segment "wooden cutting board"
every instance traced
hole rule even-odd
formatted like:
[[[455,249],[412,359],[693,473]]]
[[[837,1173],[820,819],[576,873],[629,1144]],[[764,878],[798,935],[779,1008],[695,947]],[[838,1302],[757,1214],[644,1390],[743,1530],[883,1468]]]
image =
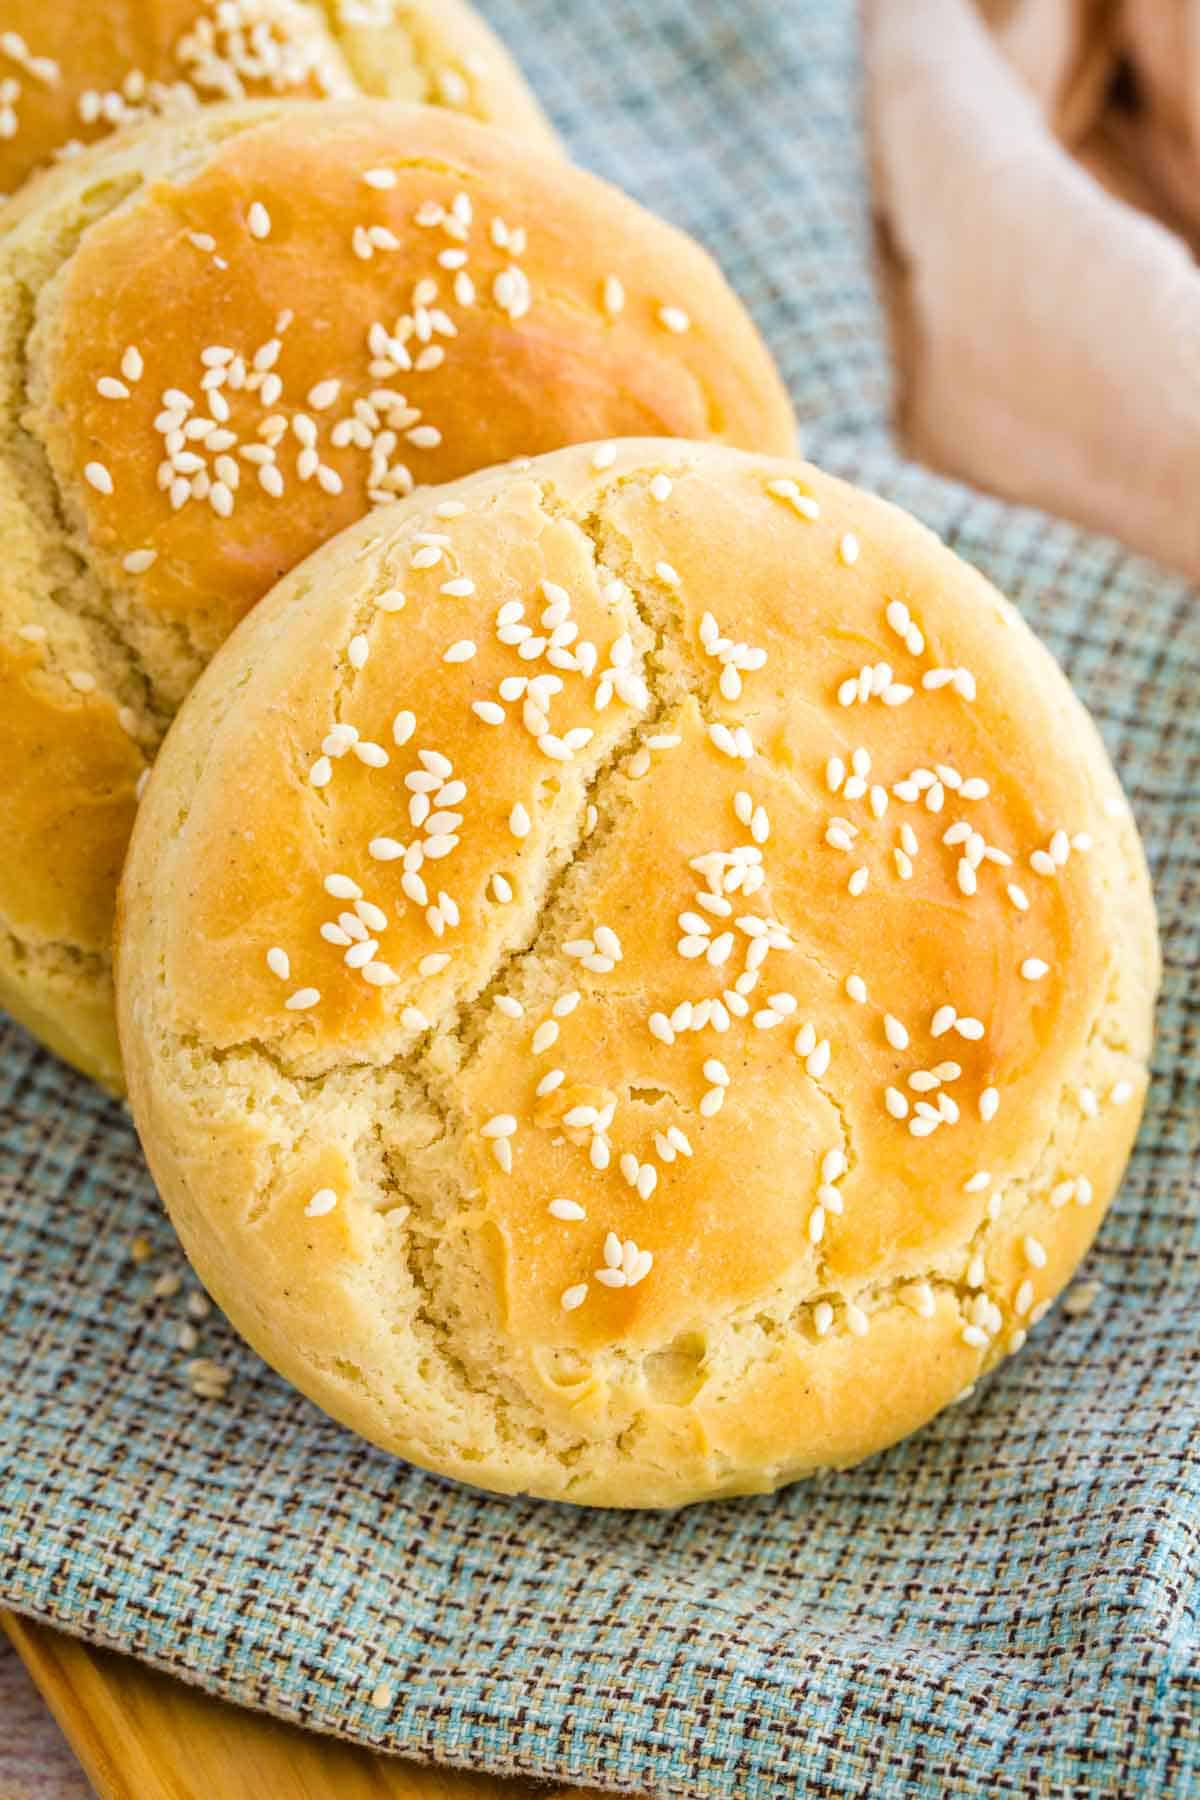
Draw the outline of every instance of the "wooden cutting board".
[[[216,1700],[125,1656],[93,1648],[69,1636],[11,1614],[0,1614],[0,1621],[102,1800],[590,1800],[584,1790],[434,1768],[376,1754]]]

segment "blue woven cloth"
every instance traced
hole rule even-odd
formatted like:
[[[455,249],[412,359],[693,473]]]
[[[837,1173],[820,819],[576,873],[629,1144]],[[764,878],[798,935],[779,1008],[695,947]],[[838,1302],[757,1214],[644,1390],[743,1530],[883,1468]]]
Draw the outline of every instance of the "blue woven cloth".
[[[1170,1796],[1200,1793],[1195,1592],[1198,1505],[1197,1312],[1200,971],[1200,601],[1187,587],[1100,538],[981,497],[904,463],[889,436],[890,363],[872,276],[857,18],[844,0],[494,0],[487,10],[519,54],[577,156],[692,231],[713,249],[758,318],[790,383],[813,457],[907,505],[995,578],[1053,647],[1101,723],[1147,836],[1165,931],[1166,981],[1148,1115],[1136,1159],[1087,1269],[1104,1287],[1086,1317],[1048,1316],[1023,1352],[915,1439],[853,1472],[814,1479],[783,1494],[658,1516],[600,1514],[488,1497],[421,1475],[354,1440],[282,1384],[214,1318],[197,1322],[201,1350],[236,1370],[226,1402],[197,1402],[179,1377],[184,1296],[154,1298],[157,1278],[180,1263],[123,1112],[7,1026],[0,1039],[0,1600],[151,1660],[220,1694],[377,1745],[446,1761],[671,1796]],[[139,1233],[154,1250],[148,1262],[129,1258]],[[380,1681],[396,1690],[390,1707],[370,1699]]]

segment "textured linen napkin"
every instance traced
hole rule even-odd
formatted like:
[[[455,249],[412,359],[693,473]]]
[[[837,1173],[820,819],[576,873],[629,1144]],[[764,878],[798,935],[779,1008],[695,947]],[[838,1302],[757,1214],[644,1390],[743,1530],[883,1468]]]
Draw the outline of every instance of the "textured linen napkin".
[[[870,0],[871,119],[881,208],[899,262],[897,330],[905,377],[902,407],[907,441],[915,454],[1002,494],[1062,511],[1200,578],[1200,275],[1192,256],[1200,237],[1200,4],[1195,0],[980,0]]]
[[[1016,1795],[1060,1800],[1193,1794],[1200,1777],[1194,1604],[1200,1464],[1196,1279],[1200,1250],[1200,859],[1200,607],[1191,588],[1101,538],[975,494],[902,460],[890,435],[891,380],[886,331],[874,286],[857,15],[840,0],[493,0],[489,7],[578,156],[708,242],[759,320],[788,377],[814,457],[909,506],[1000,582],[1065,663],[1119,762],[1150,848],[1165,931],[1166,975],[1154,1079],[1139,1152],[1086,1270],[1099,1295],[1085,1315],[1051,1312],[1019,1355],[913,1440],[853,1471],[814,1478],[781,1494],[657,1515],[603,1513],[490,1497],[414,1471],[350,1437],[277,1379],[214,1317],[192,1321],[199,1345],[176,1348],[188,1294],[163,1293],[180,1262],[122,1110],[7,1027],[0,1042],[0,1600],[148,1659],[219,1694],[374,1745],[453,1763],[677,1797]],[[182,1365],[202,1354],[234,1371],[224,1401],[194,1399]]]

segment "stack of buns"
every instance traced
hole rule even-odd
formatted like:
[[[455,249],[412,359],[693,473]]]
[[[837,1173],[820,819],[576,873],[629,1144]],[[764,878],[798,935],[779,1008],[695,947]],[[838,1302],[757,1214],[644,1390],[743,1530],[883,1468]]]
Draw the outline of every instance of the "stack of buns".
[[[130,1099],[151,1167],[194,1266],[243,1335],[337,1418],[416,1463],[498,1490],[639,1507],[756,1490],[858,1459],[914,1429],[1020,1343],[1083,1256],[1122,1174],[1142,1106],[1158,958],[1138,836],[1096,733],[1048,655],[990,587],[906,516],[795,461],[788,399],[751,322],[702,250],[563,158],[514,71],[461,8],[264,0],[166,5],[133,36],[135,122],[28,181],[0,217],[0,517],[9,554],[0,612],[4,680],[0,996],[50,1046]],[[84,33],[55,105],[33,111],[15,180],[61,145],[88,65]],[[238,83],[210,104],[217,39]],[[191,98],[170,96],[185,39]]]

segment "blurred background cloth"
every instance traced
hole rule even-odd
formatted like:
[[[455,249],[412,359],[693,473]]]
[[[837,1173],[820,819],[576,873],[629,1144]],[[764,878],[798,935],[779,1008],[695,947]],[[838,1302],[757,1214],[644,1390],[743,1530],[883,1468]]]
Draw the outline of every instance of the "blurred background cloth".
[[[920,468],[894,441],[894,368],[875,273],[858,6],[851,0],[484,0],[579,159],[706,242],[758,320],[788,381],[812,458],[908,507],[1003,587],[1062,662],[1107,739],[1147,840],[1164,931],[1165,977],[1151,1092],[1138,1150],[1086,1269],[1102,1290],[1086,1314],[1052,1310],[1021,1351],[911,1440],[851,1471],[824,1473],[780,1493],[663,1514],[592,1512],[473,1491],[405,1466],[339,1428],[267,1369],[215,1314],[200,1322],[201,1348],[233,1371],[224,1401],[198,1401],[185,1380],[177,1333],[187,1298],[161,1279],[184,1271],[124,1110],[0,1019],[0,1601],[151,1662],[225,1697],[409,1756],[683,1800],[776,1800],[785,1797],[1180,1800],[1200,1792],[1195,1594],[1200,1493],[1200,1055],[1200,877],[1196,849],[1200,763],[1200,608],[1194,588],[1105,538]],[[950,127],[974,110],[985,138],[994,115],[960,63],[960,78],[921,126],[943,149],[926,202],[956,183],[978,244],[1014,228],[1004,183],[972,183]],[[1154,294],[1141,294],[1113,344],[1143,341]],[[1075,271],[1072,306],[1087,309],[1108,253]],[[894,0],[892,19],[928,17],[930,0]],[[1054,264],[1022,265],[1032,304]],[[1103,194],[1064,153],[1063,167],[1082,192]],[[974,43],[1003,72],[981,22]],[[1041,110],[1010,72],[1032,124]],[[1142,431],[1136,411],[1113,430]]]
[[[910,449],[941,468],[1100,528],[1196,577],[1200,567],[1200,278],[1192,255],[1200,239],[1200,0],[869,0],[870,104],[879,202],[885,229],[897,354],[904,379],[899,412]]]

